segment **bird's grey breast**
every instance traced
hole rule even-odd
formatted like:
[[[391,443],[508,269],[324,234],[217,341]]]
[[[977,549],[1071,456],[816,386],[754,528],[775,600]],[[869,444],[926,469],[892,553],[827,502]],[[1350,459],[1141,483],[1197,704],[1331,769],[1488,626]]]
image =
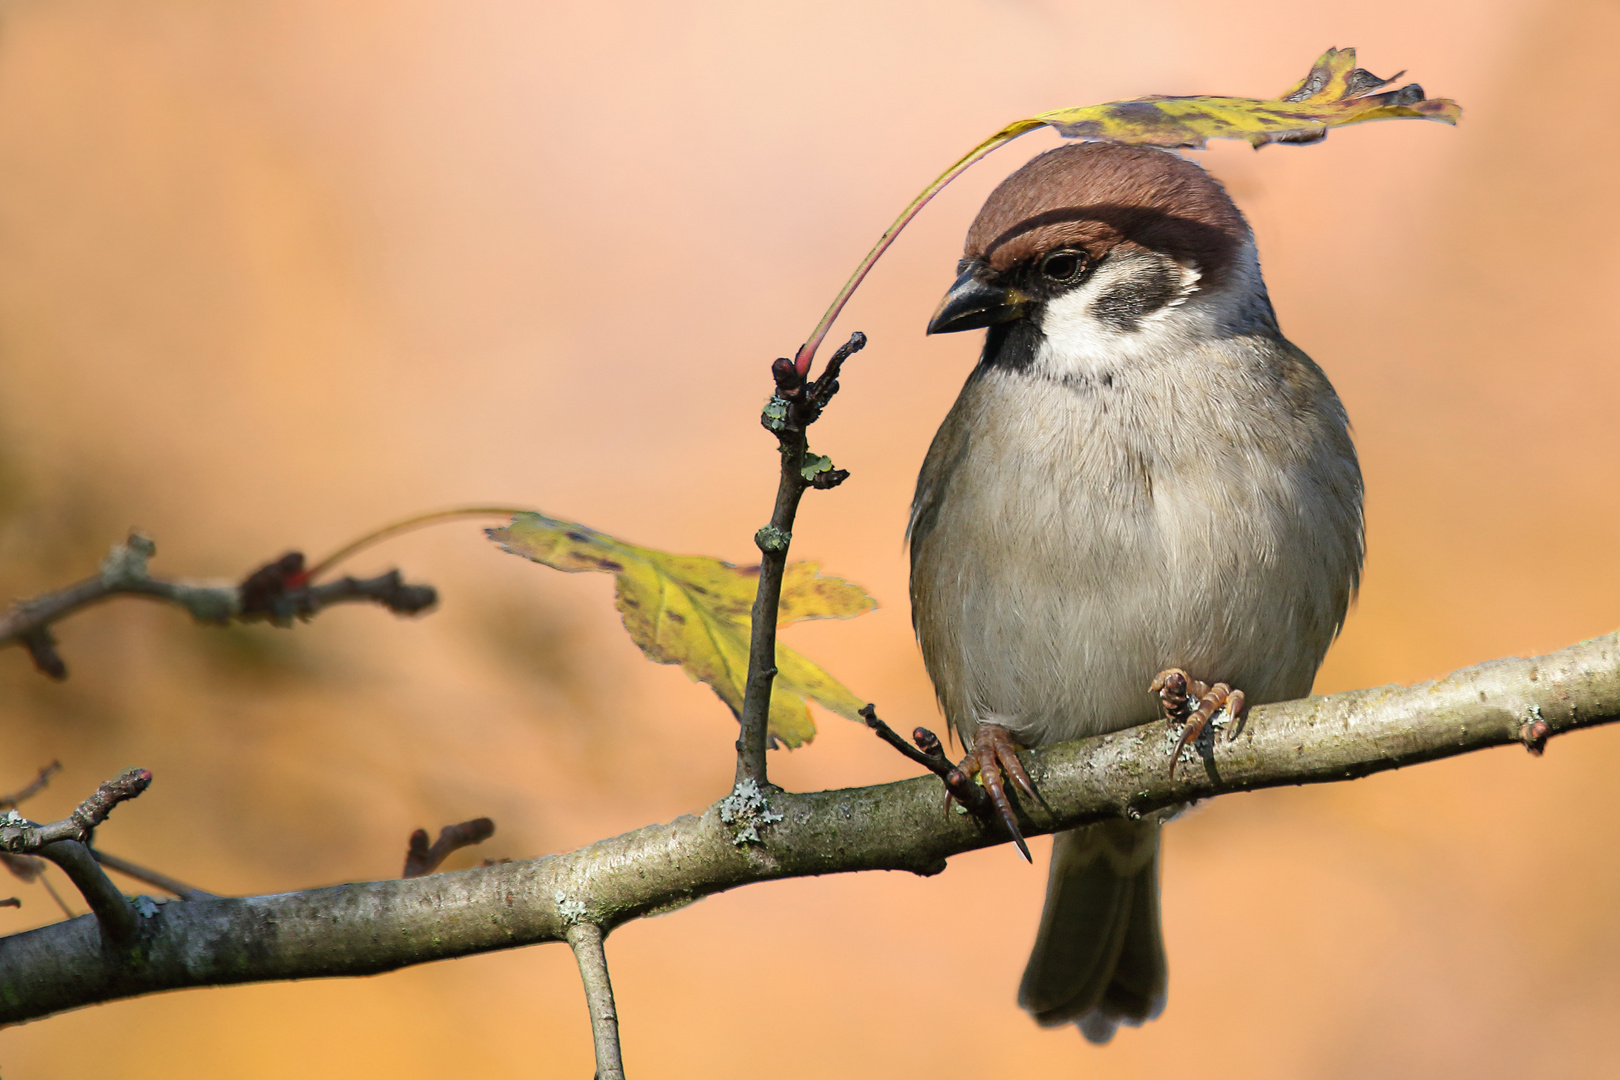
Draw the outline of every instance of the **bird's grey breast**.
[[[1160,669],[1179,665],[1199,678],[1229,680],[1258,702],[1304,695],[1342,618],[1358,574],[1361,548],[1360,482],[1342,411],[1318,368],[1279,337],[1257,335],[1136,358],[1129,363],[1088,362],[1059,373],[1034,362],[980,364],[936,436],[920,475],[911,524],[913,620],[947,718],[966,735],[978,722],[1004,723],[1029,745],[1143,723],[1155,712],[1146,684]]]

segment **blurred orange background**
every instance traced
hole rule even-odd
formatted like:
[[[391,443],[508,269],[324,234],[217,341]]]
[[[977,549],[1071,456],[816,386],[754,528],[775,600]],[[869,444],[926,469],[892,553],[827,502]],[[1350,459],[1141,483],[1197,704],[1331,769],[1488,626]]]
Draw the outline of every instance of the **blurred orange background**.
[[[941,0],[940,4],[523,4],[501,0],[233,3],[186,0],[32,0],[0,8],[0,586],[20,597],[82,577],[132,524],[158,540],[157,572],[232,578],[291,547],[318,555],[375,524],[435,505],[489,500],[534,505],[649,545],[747,560],[773,496],[774,453],[756,421],[770,359],[791,352],[892,213],[945,164],[1003,122],[1044,109],[1153,93],[1280,93],[1330,44],[1464,104],[1463,125],[1366,124],[1307,148],[1219,144],[1201,155],[1251,217],[1282,326],[1335,380],[1354,420],[1367,478],[1370,552],[1364,591],[1317,690],[1419,680],[1498,655],[1549,651],[1620,622],[1616,298],[1620,287],[1619,118],[1609,94],[1620,9],[1610,0],[1454,0],[1413,6]],[[960,857],[937,879],[877,874],[754,886],[618,930],[608,944],[633,1077],[1143,1076],[1613,1076],[1620,1047],[1620,878],[1610,833],[1620,730],[1558,739],[1542,760],[1508,748],[1354,783],[1221,798],[1170,828],[1163,873],[1172,998],[1163,1018],[1100,1049],[1031,1023],[1012,1002],[1046,877],[1003,848]],[[642,660],[618,627],[605,577],[561,575],[499,553],[467,522],[404,538],[355,562],[356,573],[396,566],[441,588],[440,609],[416,621],[349,607],[292,630],[196,628],[178,611],[125,600],[59,627],[72,678],[52,685],[15,649],[0,654],[5,790],[56,756],[67,768],[28,813],[53,819],[122,766],[151,767],[157,783],[100,831],[104,848],[221,893],[269,892],[398,874],[410,830],[490,814],[499,834],[448,865],[553,852],[705,806],[730,786],[732,721],[707,689]],[[0,1033],[7,1077],[317,1077],[588,1076],[592,1043],[570,953],[552,945],[355,980],[188,991],[81,1011]],[[912,481],[929,438],[975,358],[978,335],[923,337],[973,211],[998,178],[1057,138],[1041,132],[998,152],[944,194],[897,243],[833,332],[870,334],[814,444],[855,475],[840,491],[807,499],[794,551],[867,586],[885,606],[872,616],[789,633],[901,728],[938,719],[908,624],[902,533]],[[814,745],[772,757],[773,778],[794,790],[873,783],[913,771],[862,729],[821,713]],[[6,932],[57,917],[40,888],[13,883],[25,906],[0,914]]]

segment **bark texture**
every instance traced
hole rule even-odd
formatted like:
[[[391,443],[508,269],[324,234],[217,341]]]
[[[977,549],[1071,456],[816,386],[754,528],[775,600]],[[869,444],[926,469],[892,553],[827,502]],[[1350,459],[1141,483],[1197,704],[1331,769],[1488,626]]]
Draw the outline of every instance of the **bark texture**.
[[[351,884],[270,896],[134,903],[140,924],[132,944],[109,945],[89,915],[0,940],[0,1023],[15,1023],[98,1002],[179,988],[298,978],[365,975],[418,963],[567,938],[571,927],[590,923],[606,933],[623,922],[756,881],[875,869],[938,873],[953,854],[1006,841],[1003,829],[962,812],[942,812],[940,781],[932,775],[890,784],[799,795],[766,788],[764,802],[740,790],[703,813],[649,826],[564,854],[429,877]],[[1114,815],[1132,816],[1195,799],[1279,785],[1331,782],[1514,742],[1539,750],[1549,736],[1620,720],[1620,635],[1607,635],[1540,658],[1495,660],[1419,686],[1376,688],[1255,708],[1238,730],[1201,745],[1198,757],[1170,773],[1166,766],[1175,736],[1160,723],[1026,753],[1023,758],[1048,807],[1022,806],[1026,832],[1049,832]],[[750,826],[759,833],[758,843],[737,839]]]

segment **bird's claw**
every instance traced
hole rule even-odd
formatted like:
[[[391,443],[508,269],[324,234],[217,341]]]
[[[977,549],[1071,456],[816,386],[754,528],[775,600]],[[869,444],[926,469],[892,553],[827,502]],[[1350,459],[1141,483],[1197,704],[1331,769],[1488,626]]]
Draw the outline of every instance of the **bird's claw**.
[[[1183,749],[1197,740],[1215,714],[1224,707],[1229,717],[1237,719],[1245,707],[1245,694],[1223,682],[1208,684],[1190,677],[1183,669],[1171,668],[1158,674],[1150,686],[1150,691],[1159,695],[1164,715],[1169,724],[1182,724],[1182,733],[1170,757],[1170,772],[1172,776]]]
[[[1018,747],[1007,728],[993,724],[980,724],[975,733],[974,744],[961,765],[961,771],[968,777],[976,777],[1011,837],[1025,859],[1032,862],[1030,851],[1018,825],[1011,801],[1006,792],[1005,779],[1010,778],[1015,786],[1032,800],[1040,799],[1017,754]]]

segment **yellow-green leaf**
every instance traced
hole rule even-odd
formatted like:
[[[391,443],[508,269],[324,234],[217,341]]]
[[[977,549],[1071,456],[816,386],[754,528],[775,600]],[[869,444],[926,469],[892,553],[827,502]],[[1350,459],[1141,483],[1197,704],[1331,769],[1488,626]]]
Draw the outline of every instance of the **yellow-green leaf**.
[[[1460,116],[1460,106],[1448,99],[1426,99],[1420,86],[1412,84],[1395,90],[1373,93],[1393,80],[1379,78],[1355,66],[1355,49],[1328,49],[1299,84],[1279,98],[1268,100],[1215,96],[1178,97],[1154,95],[1140,99],[1050,111],[1019,123],[1034,126],[1050,125],[1066,137],[1168,147],[1202,148],[1208,138],[1243,138],[1258,146],[1275,141],[1311,142],[1324,138],[1329,127],[1389,118],[1420,118],[1455,124]]]
[[[708,683],[734,712],[740,712],[747,673],[751,612],[758,581],[758,567],[742,567],[702,556],[678,556],[628,543],[588,527],[523,512],[506,527],[486,531],[504,550],[567,572],[598,571],[615,575],[616,603],[630,636],[648,657],[659,663],[678,664],[693,678]],[[804,700],[808,698],[837,714],[856,720],[864,702],[809,659],[779,643],[768,730],[773,739],[793,748],[812,739],[815,729]],[[819,618],[849,618],[873,609],[876,602],[859,587],[838,578],[820,575],[817,564],[801,562],[786,566],[777,624]]]
[[[1314,142],[1324,138],[1328,128],[1390,117],[1428,119],[1454,125],[1460,117],[1460,106],[1448,99],[1426,99],[1420,86],[1413,84],[1391,91],[1372,93],[1394,79],[1381,79],[1355,66],[1355,49],[1328,49],[1298,85],[1276,100],[1210,96],[1174,97],[1156,95],[1134,100],[1055,110],[1010,123],[967,153],[918,194],[884,233],[851,275],[795,356],[796,371],[805,375],[830,327],[870,270],[907,224],[947,184],[994,149],[1034,129],[1049,125],[1066,137],[1168,147],[1202,148],[1209,138],[1243,138],[1257,147],[1270,142]]]

